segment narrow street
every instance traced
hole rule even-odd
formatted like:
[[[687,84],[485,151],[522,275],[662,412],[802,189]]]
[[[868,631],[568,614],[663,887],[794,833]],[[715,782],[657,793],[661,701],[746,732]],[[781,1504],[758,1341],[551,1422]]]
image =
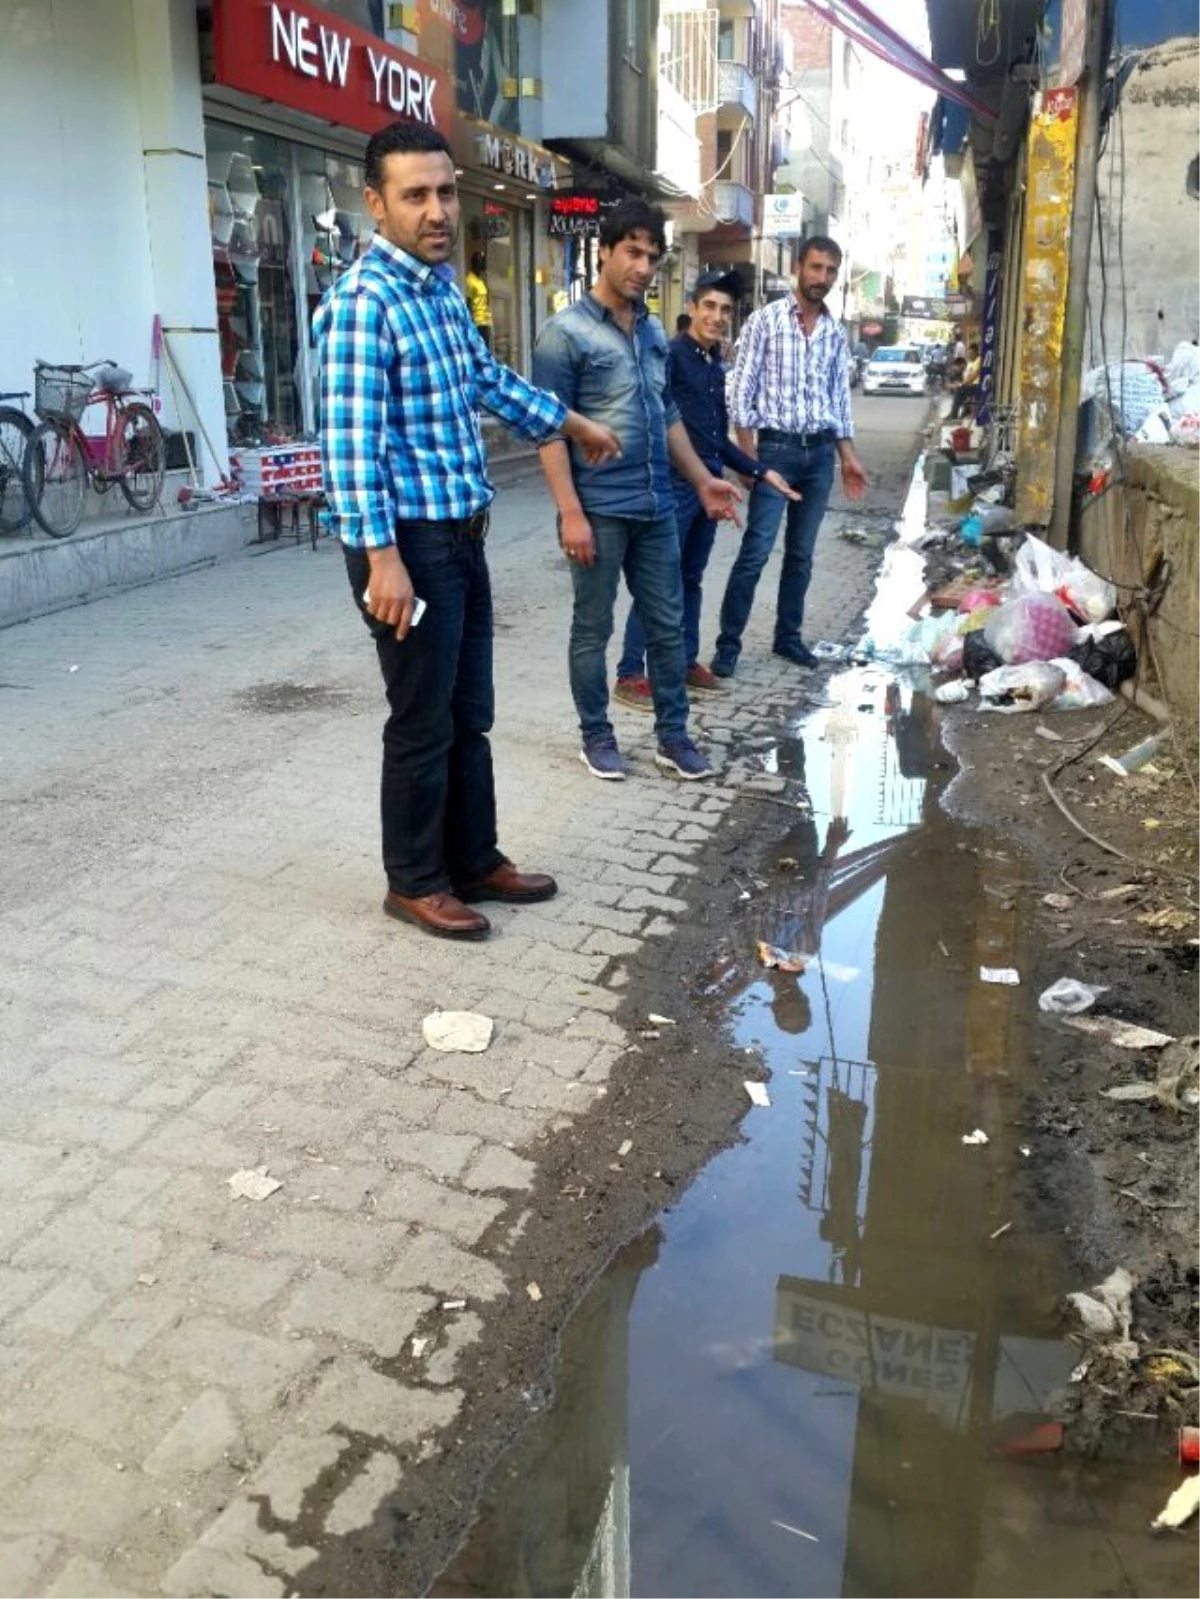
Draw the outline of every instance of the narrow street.
[[[624,995],[667,962],[699,860],[738,803],[734,749],[779,730],[813,685],[767,653],[774,569],[767,573],[734,693],[696,718],[701,738],[729,763],[720,782],[684,788],[653,773],[649,722],[625,715],[636,779],[615,790],[590,783],[580,768],[564,667],[568,589],[541,480],[531,475],[502,492],[493,528],[499,718],[495,741],[504,845],[516,859],[557,873],[563,890],[553,904],[499,915],[493,940],[469,951],[420,938],[381,917],[375,805],[381,698],[371,646],[350,609],[338,550],[281,547],[13,628],[0,637],[5,860],[0,917],[9,957],[0,981],[3,1115],[0,1418],[7,1513],[0,1582],[5,1593],[306,1593],[317,1568],[325,1591],[407,1591],[449,1553],[469,1514],[470,1492],[394,1537],[386,1508],[401,1484],[420,1499],[420,1462],[439,1459],[470,1484],[489,1461],[455,1456],[451,1433],[480,1395],[458,1375],[463,1364],[503,1388],[509,1325],[535,1316],[529,1340],[543,1361],[578,1289],[579,1262],[547,1263],[536,1308],[510,1265],[547,1136],[601,1110],[612,1072],[634,1044]],[[927,408],[920,400],[860,402],[861,452],[875,480],[866,515],[831,514],[819,547],[809,636],[841,638],[866,602],[878,550],[838,537],[839,529],[899,513]],[[484,1056],[442,1055],[423,1046],[420,1019],[435,1008],[479,1010],[497,1022]],[[617,1205],[592,1225],[599,1262],[633,1230]],[[382,1536],[395,1587],[350,1586]],[[261,1201],[234,1196],[227,1179],[259,1167],[282,1186]],[[707,587],[712,611],[735,545],[720,543]],[[738,1080],[721,1084],[726,1125],[746,1106]],[[714,1064],[728,1048],[717,1030],[704,1043]]]

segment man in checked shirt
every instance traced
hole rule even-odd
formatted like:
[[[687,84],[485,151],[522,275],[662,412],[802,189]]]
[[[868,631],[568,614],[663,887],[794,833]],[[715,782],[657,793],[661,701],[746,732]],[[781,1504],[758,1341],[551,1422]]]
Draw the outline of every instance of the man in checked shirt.
[[[459,227],[459,204],[449,143],[434,128],[398,122],[371,137],[365,156],[366,202],[378,228],[372,245],[325,296],[313,321],[321,356],[321,433],[326,486],[355,601],[374,639],[391,712],[384,729],[381,801],[386,913],[438,937],[485,938],[490,923],[470,906],[481,900],[532,904],[557,892],[551,876],[519,872],[499,850],[489,733],[493,722],[492,605],[484,547],[492,490],[478,423],[478,404],[538,444],[567,435],[592,462],[618,455],[620,442],[609,429],[587,420],[496,362],[476,330],[449,266]]]
[[[862,499],[868,486],[867,476],[854,450],[849,384],[849,357],[844,333],[825,303],[838,277],[843,252],[834,240],[815,235],[802,243],[795,294],[760,309],[747,320],[739,342],[733,382],[732,413],[739,447],[785,479],[800,498],[791,504],[765,477],[754,485],[739,553],[726,583],[712,672],[720,678],[734,676],[759,577],[772,551],[785,505],[788,510],[774,634],[774,653],[799,666],[812,667],[818,663],[802,639],[805,596],[810,582],[815,543],[832,487],[835,458],[840,462],[844,490],[851,500]]]

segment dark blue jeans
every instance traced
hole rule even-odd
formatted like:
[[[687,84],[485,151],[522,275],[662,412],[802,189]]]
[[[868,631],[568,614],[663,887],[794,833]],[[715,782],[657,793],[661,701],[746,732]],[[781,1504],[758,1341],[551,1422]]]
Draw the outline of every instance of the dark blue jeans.
[[[783,564],[780,577],[774,640],[774,649],[785,651],[801,644],[805,598],[810,581],[816,539],[830,497],[837,451],[833,441],[804,448],[795,440],[774,436],[760,440],[758,455],[764,466],[778,471],[804,498],[794,503],[761,481],[753,488],[740,549],[728,579],[721,610],[715,658],[727,664],[735,664],[741,652],[743,634],[751,613],[757,582],[774,546],[785,505],[787,513]]]
[[[683,589],[683,624],[686,668],[690,669],[698,660],[703,578],[715,539],[717,524],[705,512],[692,485],[686,482],[675,482],[673,487]],[[642,676],[645,671],[646,641],[636,603],[630,609],[625,631],[622,657],[617,668],[617,678]]]
[[[397,525],[397,544],[416,593],[428,606],[420,623],[402,642],[365,613],[361,598],[370,573],[366,554],[347,549],[344,556],[354,599],[373,636],[391,713],[384,727],[381,794],[383,864],[390,890],[409,898],[460,886],[488,874],[505,859],[498,850],[492,759],[488,737],[494,718],[492,603],[484,543],[446,523],[412,521]]]
[[[574,597],[569,652],[570,682],[584,740],[613,731],[608,715],[607,647],[613,631],[615,603],[622,572],[643,621],[657,735],[661,742],[685,733],[689,708],[685,685],[686,667],[683,642],[683,598],[678,538],[674,516],[647,520],[588,513],[596,545],[596,562],[591,568],[571,563]]]

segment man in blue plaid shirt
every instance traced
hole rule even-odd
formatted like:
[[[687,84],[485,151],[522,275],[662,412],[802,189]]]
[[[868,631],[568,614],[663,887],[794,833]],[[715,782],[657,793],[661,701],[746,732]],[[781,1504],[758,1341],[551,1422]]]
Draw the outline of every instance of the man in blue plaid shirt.
[[[327,491],[356,603],[374,638],[391,712],[384,730],[381,800],[386,912],[437,936],[471,940],[487,936],[490,923],[470,906],[482,900],[527,904],[552,897],[557,884],[545,874],[520,873],[499,850],[489,732],[493,723],[492,606],[484,543],[492,497],[476,408],[481,404],[539,445],[566,435],[596,462],[620,453],[617,437],[497,363],[477,333],[448,263],[458,233],[459,203],[449,145],[436,129],[398,122],[372,137],[366,152],[366,201],[378,229],[371,247],[324,297],[313,322],[321,356],[322,447]]]

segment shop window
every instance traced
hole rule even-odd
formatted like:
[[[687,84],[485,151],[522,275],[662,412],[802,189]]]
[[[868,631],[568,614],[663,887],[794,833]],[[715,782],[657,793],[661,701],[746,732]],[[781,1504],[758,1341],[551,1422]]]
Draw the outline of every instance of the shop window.
[[[464,267],[481,266],[486,295],[491,330],[490,341],[494,353],[501,362],[520,369],[522,362],[522,312],[521,297],[525,290],[520,264],[520,228],[523,215],[515,208],[494,200],[461,192]]]
[[[298,350],[297,318],[292,275],[288,146],[271,137],[212,123],[206,130],[210,224],[227,426],[231,443],[254,443],[273,436],[295,436],[303,425],[295,374]]]

